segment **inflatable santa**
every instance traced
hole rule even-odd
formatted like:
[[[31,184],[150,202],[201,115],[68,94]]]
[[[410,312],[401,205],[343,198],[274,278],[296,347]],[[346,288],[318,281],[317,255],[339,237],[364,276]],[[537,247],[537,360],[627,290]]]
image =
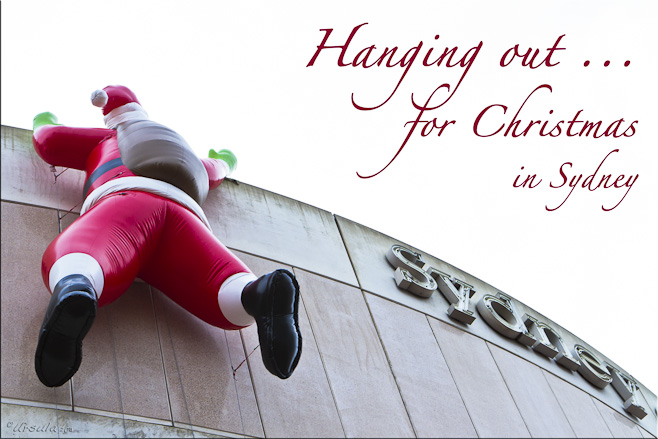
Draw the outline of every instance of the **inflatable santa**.
[[[123,294],[137,277],[154,286],[191,313],[211,325],[231,330],[244,328],[256,322],[263,362],[268,371],[283,379],[288,378],[297,366],[301,354],[302,340],[298,322],[299,286],[293,274],[286,270],[277,270],[258,278],[213,235],[201,206],[210,189],[216,188],[237,165],[236,157],[228,150],[210,151],[210,158],[199,159],[182,137],[172,130],[150,120],[134,94],[124,86],[109,86],[92,94],[92,104],[102,108],[106,128],[75,128],[59,125],[53,113],[41,113],[34,118],[33,144],[40,157],[51,165],[85,170],[84,199],[80,217],[61,233],[48,247],[43,256],[42,271],[44,283],[52,294],[40,332],[35,357],[36,373],[43,384],[53,387],[62,385],[73,376],[81,364],[83,339],[93,323],[98,308],[111,303]]]

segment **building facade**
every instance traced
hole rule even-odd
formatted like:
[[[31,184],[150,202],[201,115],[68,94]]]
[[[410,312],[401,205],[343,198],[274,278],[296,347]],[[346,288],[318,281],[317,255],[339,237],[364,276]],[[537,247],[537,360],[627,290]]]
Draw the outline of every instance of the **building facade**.
[[[247,263],[257,276],[282,266],[296,273],[303,294],[300,315],[304,347],[298,370],[285,382],[269,374],[261,363],[255,326],[241,331],[224,331],[210,326],[187,313],[154,288],[138,280],[123,297],[102,309],[84,342],[82,367],[70,382],[56,389],[44,387],[34,373],[33,358],[38,332],[49,297],[40,276],[41,255],[49,243],[78,216],[84,177],[80,171],[49,168],[32,149],[31,131],[2,126],[2,437],[125,437],[136,436],[189,437],[607,437],[656,437],[656,395],[625,372],[624,368],[543,315],[466,272],[404,243],[337,215],[231,179],[211,193],[203,207],[217,237]]]

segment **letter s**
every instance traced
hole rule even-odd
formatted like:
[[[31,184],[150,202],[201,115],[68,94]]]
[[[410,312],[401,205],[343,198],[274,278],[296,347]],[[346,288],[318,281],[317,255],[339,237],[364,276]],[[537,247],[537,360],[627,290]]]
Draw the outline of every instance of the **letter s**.
[[[550,183],[550,187],[553,188],[559,188],[563,186],[567,181],[568,179],[564,173],[563,171],[563,167],[566,165],[572,166],[572,163],[570,162],[564,162],[560,168],[560,175],[561,175],[563,179],[563,183],[558,186],[554,186],[552,182]]]
[[[386,255],[388,262],[396,269],[394,274],[396,283],[399,287],[421,297],[429,298],[438,286],[435,280],[426,272],[421,267],[424,263],[421,254],[412,251],[400,245],[395,244],[389,250]]]

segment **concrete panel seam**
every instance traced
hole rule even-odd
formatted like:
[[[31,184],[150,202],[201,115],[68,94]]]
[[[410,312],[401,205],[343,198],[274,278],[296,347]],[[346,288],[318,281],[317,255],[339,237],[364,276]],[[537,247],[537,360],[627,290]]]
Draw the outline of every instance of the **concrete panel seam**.
[[[392,375],[401,400],[405,409],[410,424],[414,433],[415,437],[419,437],[418,433],[415,426],[403,395],[396,375],[389,355],[372,311],[365,292],[361,290],[362,295],[372,321],[380,343],[384,352],[388,365],[390,371]]]
[[[258,396],[258,392],[255,391],[256,387],[256,384],[254,380],[254,375],[249,361],[247,361],[249,355],[246,354],[247,350],[246,342],[243,331],[239,330],[241,342],[242,342],[243,350],[245,353],[245,363],[248,369],[251,383],[252,387],[254,390],[254,397],[255,399],[261,426],[262,426],[264,437],[267,437],[265,423],[263,419],[262,412],[259,401]]]
[[[58,209],[53,207],[46,206],[33,204],[9,199],[4,199],[4,198],[0,200],[0,201],[4,203],[7,203],[19,205],[44,209],[56,211],[58,211]]]
[[[67,382],[67,386],[69,390],[69,395],[71,402],[71,407],[74,408],[72,385],[71,381]],[[55,411],[56,415],[56,423],[58,427],[59,425],[59,410],[57,407]],[[54,399],[57,405],[57,397],[56,392],[54,387],[53,390]]]
[[[348,247],[345,241],[345,237],[335,214],[331,214],[336,224],[342,243],[347,255],[354,274],[357,281],[358,287],[363,291],[362,285],[357,271],[355,267],[353,259]]]
[[[318,346],[318,351],[328,385],[331,392],[332,397],[341,426],[343,433],[344,437],[348,437],[341,414],[331,381],[330,377],[327,370],[324,357],[319,345]],[[302,295],[302,300],[301,302],[305,312],[308,317],[309,324],[314,340],[316,340],[316,346],[317,344],[317,338],[315,334],[314,324],[306,308],[303,298],[303,292]],[[293,271],[294,273],[297,267],[293,267]]]
[[[503,290],[492,285],[473,275],[469,272],[451,264],[450,264],[444,259],[438,256],[432,254],[411,243],[404,243],[405,246],[408,246],[423,254],[433,257],[442,261],[449,265],[454,269],[461,272],[466,275],[470,276],[475,280],[482,283],[490,286],[496,290],[503,291]],[[344,217],[341,217],[345,220],[362,227],[367,229],[372,230],[381,235],[399,244],[403,244],[403,242],[397,238],[393,237],[370,227]],[[337,216],[340,217],[339,215],[333,214],[335,220],[338,224]],[[339,229],[340,232],[340,226]]]
[[[228,340],[227,331],[223,330],[228,355],[229,359],[229,363],[233,373],[233,381],[236,398],[241,425],[242,430],[242,434],[244,437],[245,433],[244,420],[240,403],[240,399],[239,392],[237,386],[237,380],[235,374],[236,369],[233,367],[233,363],[232,358],[230,351],[230,345]],[[246,355],[247,357],[246,351],[243,346],[243,351],[246,361]]]
[[[574,385],[563,379],[563,378],[540,366],[539,366],[545,373],[549,373],[559,379],[566,382],[566,383],[575,387],[587,394],[593,401],[597,401],[605,405],[612,410],[621,415],[627,419],[635,424],[639,428],[643,427],[633,418],[624,412],[616,408],[611,406],[602,400],[598,398],[592,394],[581,388]],[[511,354],[518,355],[511,352]],[[518,356],[522,359],[523,357]]]
[[[59,203],[59,196],[57,195],[57,221],[58,233],[61,234],[62,232],[62,217],[60,212]],[[75,408],[74,395],[72,383],[72,380],[70,380],[66,383],[68,390],[72,408]],[[55,189],[57,194],[57,175],[55,175],[54,180]],[[53,390],[54,399],[57,403],[57,397],[54,387]],[[57,423],[59,426],[59,421],[58,410],[56,410],[56,415]],[[55,169],[53,166],[53,174]],[[125,429],[125,421],[124,423],[124,431]]]
[[[124,435],[128,436],[125,421],[125,412],[121,390],[121,388],[119,372],[117,356],[117,347],[114,334],[114,327],[112,315],[112,312],[108,312],[109,327],[110,331],[111,341],[111,346],[113,354],[114,366],[117,383],[117,387],[119,394],[119,399],[123,425],[124,431]]]
[[[523,415],[523,414],[509,385],[505,376],[500,368],[500,367],[491,349],[489,342],[485,341],[485,344],[494,362],[499,373],[502,378],[506,388],[516,408],[528,432],[532,435],[531,430]]]
[[[59,212],[58,210],[54,208],[36,205],[25,203],[23,203],[11,200],[4,200],[4,199],[0,201],[4,204],[4,203],[17,205],[40,209],[45,209],[57,212],[57,216],[58,220],[57,219],[58,227],[58,233],[61,233],[60,227]]]
[[[153,291],[152,287],[148,284],[149,295],[151,302],[152,309],[153,313],[153,317],[156,325],[156,332],[158,339],[158,343],[161,356],[163,374],[165,383],[165,387],[167,395],[167,401],[170,415],[170,419],[173,425],[174,418],[170,395],[169,386],[165,364],[164,355],[160,332],[160,323],[158,322],[153,295]]]
[[[540,370],[544,379],[546,382],[551,392],[555,398],[558,403],[558,405],[560,409],[564,415],[567,422],[569,426],[574,433],[574,436],[577,437],[577,435],[574,428],[565,411],[564,408],[560,402],[560,398],[558,398],[558,396],[555,392],[548,379],[546,376],[547,371],[544,369],[540,367]]]
[[[334,278],[322,273],[319,273],[310,269],[298,266],[285,261],[273,259],[269,257],[247,251],[233,247],[227,246],[228,250],[239,252],[262,259],[283,265],[296,268],[326,279],[351,287],[355,287],[356,285],[346,282],[346,281]]]
[[[596,409],[596,413],[598,414],[603,422],[603,424],[610,433],[611,436],[614,437],[603,416],[598,409],[599,408],[596,408],[595,399],[592,395],[588,393],[583,391],[583,393],[589,397]],[[572,385],[573,384],[569,383],[561,378],[561,377],[554,375],[556,378],[561,380],[570,385]],[[544,373],[550,373],[550,372],[544,369],[542,369]],[[551,388],[552,390],[552,385]]]
[[[123,419],[147,423],[151,424],[158,425],[173,427],[173,422],[161,419],[145,417],[144,416],[132,415],[101,410],[83,407],[77,407],[73,412],[80,413],[90,414],[108,417],[118,419]]]
[[[604,423],[610,432],[612,437],[617,437],[614,433],[609,425],[605,415],[601,411],[598,405],[599,404],[594,403],[594,405],[597,411],[603,419]],[[591,398],[598,401],[603,405],[615,411],[614,408],[611,407],[602,401],[599,400],[591,395],[590,396]],[[641,433],[639,430],[640,426],[635,423],[634,424],[635,428],[637,428],[640,435],[640,436],[637,437],[641,437]]]
[[[174,423],[165,421],[160,419],[138,416],[126,415],[127,420],[157,426],[179,428],[186,429],[191,433],[193,438],[195,431],[201,433],[220,437],[233,438],[252,438],[255,436],[248,436],[220,430],[180,423]],[[97,416],[106,418],[117,419],[121,419],[122,414],[100,410],[83,408],[79,408],[75,410],[67,410],[68,414],[74,413]],[[48,409],[53,410],[52,403],[50,406],[29,404],[29,401],[16,400],[8,398],[2,398],[2,404],[8,406],[22,406],[31,407],[35,409]]]
[[[55,195],[57,203],[57,207],[58,229],[60,234],[62,231],[62,219],[67,215],[71,213],[74,209],[82,204],[82,201],[81,201],[70,209],[63,215],[61,213],[60,203],[59,190],[58,191],[59,186],[57,180],[58,177],[63,174],[71,168],[66,168],[62,171],[58,173],[55,166],[51,166],[50,168],[54,178]]]
[[[652,399],[655,400],[655,395],[651,398],[647,398],[647,396],[644,391],[642,387],[641,388],[640,386],[639,391],[643,398],[648,402],[652,400]],[[658,414],[656,413],[655,408],[652,411],[650,406],[648,410],[649,414],[656,418]],[[645,387],[646,391],[650,393],[653,393],[649,389]],[[657,427],[658,429],[658,424]]]
[[[366,289],[362,289],[363,292],[375,295],[380,298],[386,300],[395,304],[423,314],[428,318],[435,318],[443,323],[460,330],[504,350],[508,353],[517,357],[525,360],[525,358],[510,350],[504,346],[500,345],[494,341],[489,340],[476,333],[471,332],[456,324],[451,321],[446,321],[437,319],[431,315],[426,313],[423,311],[393,300],[390,298],[379,294],[373,291]],[[624,411],[610,406],[607,404],[610,408],[633,422],[641,428],[637,421],[627,415]],[[540,365],[536,364],[535,365],[544,371],[553,375],[562,380],[562,378],[549,370]],[[574,386],[586,392],[593,398],[603,403],[603,401],[585,390],[577,386]]]
[[[172,349],[172,353],[181,389],[185,409],[188,419],[189,425],[192,425],[191,417],[188,406],[187,402],[187,398],[184,387],[182,378],[180,372],[180,368],[177,357],[172,335],[169,326],[169,320],[166,309],[165,309],[163,313],[163,317],[165,322],[167,326],[167,332],[169,335],[169,339]],[[177,424],[173,415],[173,410],[172,412],[172,423],[176,426]],[[170,398],[169,393],[168,396]]]
[[[59,426],[59,416],[60,406],[57,401],[57,395],[56,388],[53,387],[52,389],[54,404],[53,404],[55,412],[56,418],[56,425]],[[71,402],[71,408],[72,409],[68,410],[68,405],[66,411],[74,411],[74,402],[73,398],[72,385],[71,380],[66,383],[69,393],[69,398]]]
[[[209,434],[227,438],[254,438],[254,436],[248,436],[220,430],[217,430],[205,427],[182,423],[174,423],[174,427],[185,429],[189,430],[192,434],[192,437],[194,437],[194,432]]]
[[[62,405],[54,403],[50,403],[18,399],[14,398],[2,397],[0,401],[3,404],[7,404],[24,406],[40,408],[45,408],[58,410],[65,411],[74,411],[72,406],[66,405]]]
[[[478,435],[478,437],[482,437],[478,431],[476,424],[473,422],[473,418],[465,401],[462,395],[461,391],[454,378],[454,375],[448,361],[446,361],[446,366],[450,374],[452,380],[457,390],[462,401],[462,403],[469,417],[471,424]],[[430,328],[435,339],[441,355],[445,358],[441,345],[438,339],[429,319],[433,317],[428,316],[430,315],[425,314],[426,319]]]

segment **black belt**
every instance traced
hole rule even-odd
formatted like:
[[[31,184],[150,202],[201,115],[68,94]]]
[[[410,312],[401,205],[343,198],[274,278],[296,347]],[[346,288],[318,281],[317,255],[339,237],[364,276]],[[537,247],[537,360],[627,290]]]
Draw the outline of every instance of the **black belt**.
[[[102,175],[111,170],[119,167],[124,165],[121,158],[116,158],[105,163],[99,167],[94,171],[89,176],[86,181],[83,190],[83,198],[86,198],[88,190],[96,180]]]

